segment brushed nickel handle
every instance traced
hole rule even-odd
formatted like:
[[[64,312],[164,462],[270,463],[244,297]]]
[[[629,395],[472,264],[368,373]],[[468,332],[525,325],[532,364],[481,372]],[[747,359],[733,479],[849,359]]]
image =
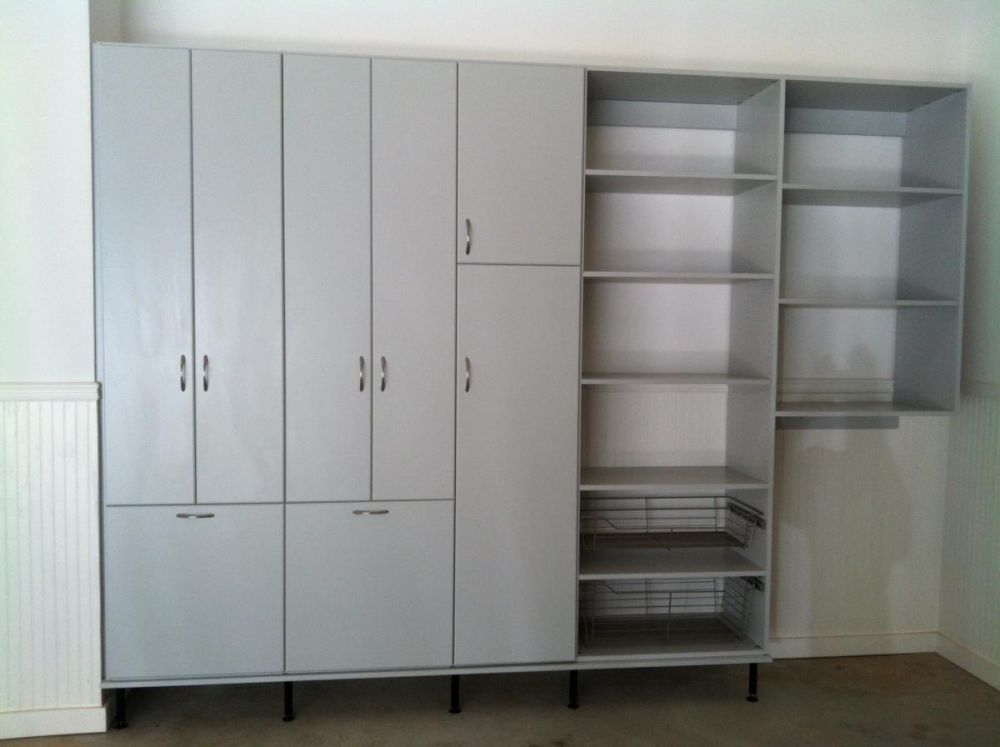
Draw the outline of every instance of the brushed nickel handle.
[[[359,391],[363,392],[365,388],[365,360],[364,356],[360,356],[360,380]]]
[[[465,372],[465,392],[469,392],[471,384],[471,366],[470,359],[467,357],[464,358]]]
[[[467,256],[471,253],[471,221],[468,217],[465,220],[466,233],[465,240],[465,252]]]
[[[185,393],[186,390],[186,357],[183,353],[180,358],[180,390]]]
[[[381,366],[380,377],[380,391],[385,391],[386,387],[386,365],[387,365],[385,356],[381,356],[380,361]]]
[[[203,389],[206,393],[209,389],[209,358],[206,354],[203,357]]]
[[[389,509],[380,509],[376,510],[372,510],[354,510],[352,513],[357,516],[367,516],[382,515],[389,514]]]
[[[175,517],[182,519],[206,519],[215,517],[215,513],[177,513]]]

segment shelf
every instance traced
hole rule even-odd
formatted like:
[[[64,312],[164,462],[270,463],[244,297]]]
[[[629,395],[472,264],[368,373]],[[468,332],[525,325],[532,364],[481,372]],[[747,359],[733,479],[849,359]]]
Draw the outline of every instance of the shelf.
[[[588,644],[581,640],[577,660],[581,662],[615,660],[620,659],[647,660],[658,659],[666,656],[679,658],[718,657],[721,661],[733,657],[737,658],[762,652],[759,646],[750,639],[740,640],[733,635],[725,635],[725,631],[719,631],[720,635],[711,637],[712,627],[706,627],[677,635],[668,643],[664,643],[661,636],[654,632],[645,634],[630,634],[613,636]]]
[[[868,416],[873,417],[893,417],[901,415],[951,415],[952,411],[933,408],[927,405],[913,404],[902,402],[856,401],[789,402],[778,402],[776,416],[780,418],[848,417]]]
[[[862,207],[887,207],[898,208],[929,201],[963,195],[962,191],[954,189],[922,187],[851,187],[819,185],[793,184],[785,183],[783,199],[785,205],[808,205]]]
[[[580,490],[585,491],[670,490],[711,490],[758,489],[767,487],[766,483],[736,470],[718,466],[697,466],[691,467],[587,467],[582,470]]]
[[[584,270],[583,275],[585,281],[592,282],[630,282],[653,283],[683,283],[724,284],[753,281],[770,281],[774,279],[774,275],[770,273],[708,272],[682,272],[636,271]]]
[[[780,305],[784,307],[815,308],[852,308],[856,309],[871,308],[941,307],[958,307],[958,301],[935,299],[909,299],[845,298],[819,298],[788,297],[780,299]]]
[[[724,547],[692,547],[680,549],[624,549],[612,548],[580,551],[580,581],[602,580],[615,581],[659,579],[665,580],[758,576],[766,575],[761,568],[733,549]]]
[[[758,386],[765,387],[770,384],[770,380],[766,378],[742,376],[734,376],[723,374],[670,374],[648,373],[602,373],[584,372],[581,383],[585,386],[662,386],[679,387],[726,386]]]
[[[777,182],[774,175],[737,173],[728,174],[696,173],[683,173],[628,170],[586,169],[587,192],[604,192],[701,195],[714,196],[732,196],[763,185]]]

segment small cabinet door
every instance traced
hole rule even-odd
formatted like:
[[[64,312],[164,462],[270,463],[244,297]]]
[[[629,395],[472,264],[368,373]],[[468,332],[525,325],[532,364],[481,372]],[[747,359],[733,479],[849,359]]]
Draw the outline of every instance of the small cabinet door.
[[[456,518],[455,665],[477,665],[568,661],[575,657],[576,606],[579,335],[579,272],[577,268],[480,267],[462,266],[459,272],[457,459]]]
[[[237,52],[193,51],[192,56],[192,113],[194,200],[194,245],[196,358],[195,365],[197,448],[197,502],[277,502],[283,499],[282,260],[281,55]]]
[[[282,506],[247,506],[197,507],[109,507],[105,512],[105,669],[108,680],[279,673],[282,669]]]
[[[287,514],[286,598],[287,602],[287,670],[293,672],[390,669],[450,666],[452,660],[453,526],[453,501],[408,501],[288,505]]]
[[[372,63],[373,359],[373,500],[453,498],[454,490],[454,417],[455,267],[454,257],[456,64],[450,63],[375,59]]]
[[[106,504],[185,503],[194,502],[194,373],[192,323],[189,51],[180,49],[98,46],[94,50],[94,147],[95,233],[98,275],[101,374],[103,390],[103,496]]]
[[[370,60],[311,55],[284,55],[285,328],[287,476],[286,488],[288,501],[356,501],[370,498],[371,418],[370,68]]]
[[[581,255],[581,223],[584,115],[584,72],[582,68],[469,62],[459,64],[458,185],[458,257],[460,262],[523,264],[579,264]]]

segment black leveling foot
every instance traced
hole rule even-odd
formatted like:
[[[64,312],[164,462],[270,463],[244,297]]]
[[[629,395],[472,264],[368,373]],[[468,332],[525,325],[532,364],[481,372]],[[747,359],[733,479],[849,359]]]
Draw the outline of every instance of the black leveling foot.
[[[571,670],[569,673],[569,693],[568,708],[573,709],[579,709],[578,686],[578,670]]]
[[[460,675],[451,675],[450,680],[450,696],[451,700],[450,704],[449,713],[454,714],[461,713]]]
[[[294,709],[294,699],[293,682],[284,682],[284,709],[283,722],[290,722],[296,719],[296,715]]]
[[[115,690],[115,696],[114,717],[111,725],[113,729],[118,730],[128,728],[128,723],[126,711],[126,690],[120,688]]]
[[[752,662],[749,666],[748,695],[746,699],[750,702],[758,702],[758,665]]]

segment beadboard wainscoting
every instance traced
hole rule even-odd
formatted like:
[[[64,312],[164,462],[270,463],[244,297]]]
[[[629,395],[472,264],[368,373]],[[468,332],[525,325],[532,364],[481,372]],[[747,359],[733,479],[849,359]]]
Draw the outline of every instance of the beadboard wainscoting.
[[[941,654],[995,687],[1000,688],[1000,384],[971,381],[964,386],[960,410],[952,422],[945,516],[940,610]]]
[[[102,706],[100,599],[98,443],[98,387],[97,383],[5,384],[0,384],[0,637],[0,738],[102,731],[106,728],[105,710]]]

